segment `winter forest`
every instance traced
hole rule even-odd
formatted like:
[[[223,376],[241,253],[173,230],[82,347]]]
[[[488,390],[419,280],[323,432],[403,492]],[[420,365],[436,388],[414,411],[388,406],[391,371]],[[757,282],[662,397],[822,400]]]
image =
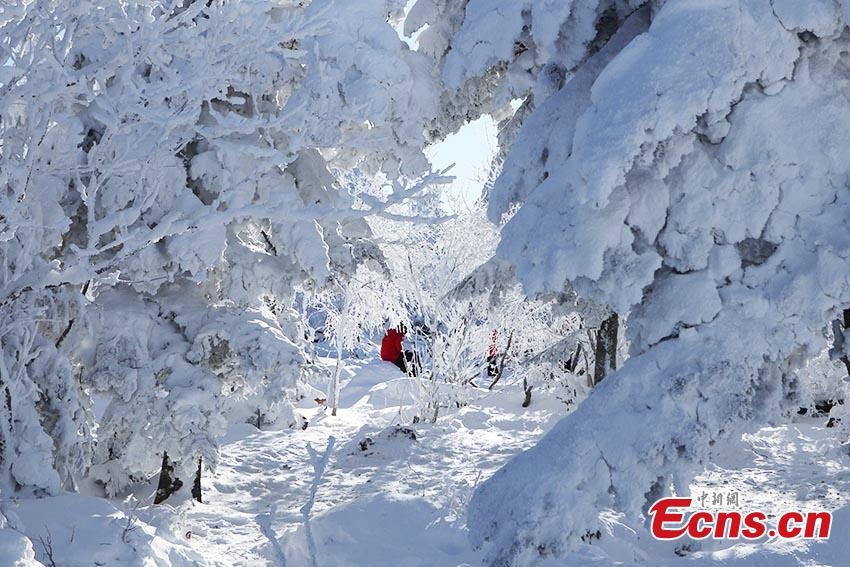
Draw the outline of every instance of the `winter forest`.
[[[0,566],[167,566],[395,567],[647,565],[850,565],[850,299],[850,0],[3,0],[0,4]],[[771,528],[790,510],[832,512],[829,538],[791,537],[655,537],[655,504],[665,497],[691,498],[693,509],[760,511]]]

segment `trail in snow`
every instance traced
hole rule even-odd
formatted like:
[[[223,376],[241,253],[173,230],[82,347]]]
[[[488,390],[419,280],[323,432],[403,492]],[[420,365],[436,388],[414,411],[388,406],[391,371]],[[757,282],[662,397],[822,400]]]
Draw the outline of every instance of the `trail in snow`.
[[[302,510],[310,502],[314,471],[309,445],[321,453],[332,437],[335,441],[328,463],[315,488],[315,501],[310,512],[317,564],[323,567],[333,565],[452,565],[480,563],[480,554],[470,549],[463,527],[463,508],[477,481],[492,474],[512,456],[533,444],[567,409],[561,402],[540,400],[537,407],[521,410],[522,388],[510,386],[500,392],[489,392],[466,407],[450,412],[435,424],[410,425],[410,383],[394,366],[376,360],[362,365],[349,365],[347,381],[343,384],[339,416],[333,417],[322,408],[304,408],[310,422],[306,431],[259,431],[248,424],[232,428],[223,444],[217,472],[204,480],[204,504],[186,503],[184,523],[192,529],[191,546],[211,565],[283,564],[291,566],[313,565]],[[403,432],[395,433],[394,425],[409,427],[416,439]]]
[[[472,549],[466,538],[463,510],[478,481],[490,476],[513,455],[534,444],[568,409],[563,403],[539,395],[528,409],[521,408],[522,387],[508,383],[502,391],[482,392],[468,406],[446,412],[436,424],[409,425],[409,383],[392,365],[374,361],[349,365],[338,417],[332,417],[322,408],[305,408],[310,423],[306,431],[259,431],[248,425],[233,427],[222,445],[221,461],[215,474],[204,480],[205,504],[185,503],[183,521],[192,530],[191,547],[209,565],[365,566],[392,567],[480,565],[482,553]],[[692,485],[692,495],[738,492],[742,509],[762,508],[775,515],[790,508],[834,510],[846,504],[850,481],[846,460],[832,431],[824,428],[826,419],[807,418],[781,427],[766,428],[718,451],[714,462]],[[615,561],[652,563],[682,561],[681,555],[700,564],[750,564],[754,557],[778,565],[801,565],[824,552],[817,544],[770,541],[744,545],[732,542],[660,543],[611,514],[602,538],[580,555],[567,559],[567,565],[608,564]],[[325,469],[314,475],[314,464],[320,470],[323,450],[330,445]],[[305,510],[309,515],[309,533],[305,526]]]
[[[331,417],[323,408],[304,406],[310,423],[306,430],[257,430],[248,424],[232,427],[223,443],[218,471],[203,478],[204,503],[199,504],[180,493],[164,505],[135,507],[131,499],[124,503],[72,493],[37,499],[5,496],[1,503],[14,528],[35,543],[37,559],[48,562],[40,541],[51,542],[60,566],[118,565],[151,566],[421,567],[450,567],[481,564],[483,553],[470,547],[464,523],[466,506],[476,484],[487,478],[514,455],[536,443],[569,409],[550,395],[536,394],[529,409],[522,408],[522,384],[500,383],[502,390],[476,390],[468,406],[444,411],[437,424],[411,425],[411,384],[394,366],[377,361],[348,361],[338,417]],[[788,510],[835,510],[831,539],[826,542],[764,540],[750,543],[729,541],[654,542],[644,527],[633,525],[614,512],[603,512],[599,539],[594,539],[579,553],[542,566],[553,567],[624,564],[661,565],[787,566],[846,565],[850,538],[850,470],[847,451],[835,429],[826,429],[827,417],[797,417],[792,423],[765,428],[732,444],[717,445],[707,469],[692,482],[691,496],[737,493],[741,510],[765,509],[771,519]],[[133,494],[139,502],[150,502],[156,479]],[[331,438],[335,439],[324,467],[321,457]],[[309,519],[310,533],[305,528],[305,513]]]

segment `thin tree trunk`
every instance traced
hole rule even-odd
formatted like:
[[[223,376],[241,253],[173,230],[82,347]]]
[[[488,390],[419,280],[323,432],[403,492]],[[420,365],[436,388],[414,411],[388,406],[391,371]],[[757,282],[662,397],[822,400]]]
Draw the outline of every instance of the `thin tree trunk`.
[[[617,313],[612,313],[608,318],[603,321],[597,333],[597,337],[595,349],[595,358],[593,384],[594,386],[598,384],[608,375],[609,371],[616,371],[616,355],[618,336],[619,319]]]
[[[198,502],[202,502],[201,480],[202,468],[202,457],[199,457],[198,466],[194,480],[192,489],[191,493],[193,498]]]
[[[347,322],[345,317],[349,307],[350,299],[348,290],[344,290],[345,296],[342,309],[336,331],[336,347],[337,351],[336,364],[330,390],[330,403],[332,416],[336,416],[339,402],[339,381],[341,372],[342,364],[343,338],[344,328]]]
[[[331,413],[333,417],[337,415],[339,391],[339,380],[341,372],[342,362],[342,349],[338,340],[337,345],[337,351],[336,364],[333,376],[330,391],[330,399],[331,397],[330,404],[332,409]]]
[[[522,404],[522,408],[526,408],[531,404],[532,390],[533,386],[529,385],[526,377],[524,377],[523,380],[524,396],[524,400]]]
[[[263,415],[259,407],[256,411],[256,422],[255,424],[258,430],[261,430],[263,423]]]
[[[11,480],[10,469],[11,465],[9,456],[13,422],[12,417],[12,406],[11,393],[8,387],[4,383],[4,379],[0,375],[0,390],[2,393],[2,400],[0,400],[0,429],[0,489],[8,489],[11,484]]]
[[[848,376],[850,376],[850,359],[848,356],[844,339],[844,331],[850,328],[850,309],[845,309],[842,314],[842,318],[833,322],[833,352],[844,365],[847,370]]]
[[[163,502],[183,486],[183,482],[174,475],[174,466],[171,462],[166,452],[163,452],[163,457],[158,487],[155,496],[154,504],[159,504]]]
[[[489,384],[488,390],[492,390],[502,377],[503,371],[505,366],[506,358],[512,342],[513,331],[510,332],[506,347],[503,352],[501,357],[499,367],[498,365],[497,373],[490,385]]]

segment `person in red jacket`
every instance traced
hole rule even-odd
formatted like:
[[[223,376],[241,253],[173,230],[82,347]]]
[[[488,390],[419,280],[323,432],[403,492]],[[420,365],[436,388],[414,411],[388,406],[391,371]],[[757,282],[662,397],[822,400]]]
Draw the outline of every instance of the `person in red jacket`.
[[[418,371],[414,353],[410,351],[405,351],[403,347],[403,340],[406,332],[406,328],[403,324],[399,324],[398,327],[388,329],[382,340],[381,347],[381,359],[393,363],[403,372],[408,373],[413,376],[417,375]]]

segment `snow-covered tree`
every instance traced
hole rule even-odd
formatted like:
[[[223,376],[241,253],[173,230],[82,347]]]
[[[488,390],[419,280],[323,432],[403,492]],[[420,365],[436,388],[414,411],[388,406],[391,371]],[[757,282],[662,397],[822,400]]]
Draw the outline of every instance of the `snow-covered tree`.
[[[391,219],[377,219],[373,224],[385,254],[387,266],[392,282],[389,291],[396,296],[395,303],[404,307],[403,316],[394,321],[404,323],[411,332],[409,337],[423,369],[415,379],[418,418],[434,421],[442,408],[451,406],[462,400],[464,389],[480,374],[488,344],[490,329],[486,327],[477,304],[469,301],[455,302],[448,297],[455,285],[495,249],[496,231],[483,215],[481,208],[460,210],[451,218],[445,216],[442,203],[430,203],[430,215],[441,222],[413,225],[400,223]]]
[[[600,345],[600,329],[610,317],[610,311],[601,306],[578,297],[574,291],[542,294],[534,298],[527,297],[517,280],[514,266],[494,256],[475,269],[452,290],[451,297],[455,301],[487,299],[479,308],[481,314],[496,333],[491,338],[494,349],[498,354],[496,374],[490,388],[501,378],[502,371],[508,367],[514,380],[522,379],[525,387],[525,405],[530,404],[532,388],[536,386],[563,386],[576,392],[570,399],[574,401],[579,391],[583,395],[599,381],[594,369],[598,364]],[[614,332],[613,343],[609,350],[605,344],[601,349],[605,358],[611,350],[616,361],[617,338]]]
[[[342,0],[193,2],[33,2],[5,7],[0,18],[0,119],[0,388],[3,392],[0,467],[4,484],[55,491],[94,465],[94,474],[112,494],[153,472],[165,452],[185,475],[215,463],[216,437],[229,419],[243,419],[246,410],[279,413],[296,386],[304,359],[297,342],[303,337],[290,306],[297,289],[325,286],[334,267],[356,265],[357,250],[366,239],[360,220],[414,194],[403,188],[356,211],[331,172],[356,166],[395,179],[426,175],[424,122],[437,111],[437,93],[429,82],[430,62],[401,43],[386,14],[399,14],[398,2]],[[95,440],[90,399],[94,392],[110,400]]]
[[[448,17],[438,1],[420,0],[416,5],[435,7],[424,20],[447,33],[441,75],[450,90],[500,76],[498,89],[525,101],[522,120],[505,158],[503,171],[490,193],[490,218],[498,223],[514,204],[522,205],[502,230],[498,257],[513,264],[528,293],[561,292],[565,286],[625,317],[630,359],[532,450],[520,456],[479,488],[471,503],[470,524],[476,542],[488,541],[493,564],[529,565],[581,544],[580,536],[596,524],[600,509],[614,507],[638,522],[647,504],[670,490],[683,493],[718,441],[796,408],[798,366],[825,347],[824,328],[850,305],[847,262],[848,170],[844,154],[850,117],[841,93],[847,83],[847,3],[828,0],[801,3],[788,0],[723,0],[719,2],[590,0],[572,2],[471,0]]]
[[[327,402],[333,416],[337,415],[340,390],[340,378],[344,356],[352,351],[366,338],[383,329],[387,320],[399,320],[403,308],[397,303],[398,295],[393,292],[391,279],[381,258],[375,258],[370,262],[362,264],[354,273],[343,280],[335,280],[334,284],[311,297],[307,307],[323,315],[322,335],[334,349],[336,360],[330,379]]]
[[[532,387],[553,384],[543,366],[550,368],[572,356],[572,351],[560,359],[548,350],[572,336],[571,348],[575,348],[577,331],[582,320],[566,307],[564,297],[528,298],[523,294],[510,264],[491,258],[497,246],[497,228],[485,218],[483,200],[471,206],[458,207],[453,216],[438,223],[403,226],[396,222],[383,220],[373,223],[385,254],[392,283],[386,291],[405,311],[405,316],[390,320],[404,322],[411,331],[409,337],[423,368],[413,381],[417,418],[433,422],[446,409],[467,403],[474,388],[484,389],[501,379],[486,375],[490,350],[498,353],[492,366],[508,370],[512,380],[525,380],[530,394]]]

